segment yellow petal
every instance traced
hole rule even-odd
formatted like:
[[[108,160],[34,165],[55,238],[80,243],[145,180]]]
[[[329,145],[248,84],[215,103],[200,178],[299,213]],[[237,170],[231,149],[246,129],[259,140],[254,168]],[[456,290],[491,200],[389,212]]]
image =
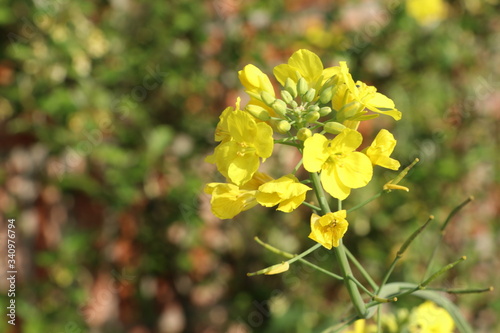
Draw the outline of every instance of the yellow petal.
[[[269,271],[265,272],[265,275],[272,275],[281,273],[289,270],[289,263],[287,262],[283,262],[283,263],[272,266],[271,266]]]
[[[321,174],[321,182],[325,190],[333,197],[338,199],[343,200],[349,196],[351,189],[343,184],[339,178],[333,165],[323,170]]]
[[[307,171],[312,172],[316,172],[320,171],[324,163],[328,159],[329,155],[326,149],[328,142],[327,138],[320,134],[316,133],[311,137],[307,139],[304,143],[304,150],[303,159],[304,167]]]
[[[306,49],[302,49],[295,52],[290,58],[288,62],[289,65],[297,69],[300,73],[307,81],[311,83],[321,75],[323,71],[323,65],[319,57],[314,53]]]
[[[335,164],[337,174],[341,182],[345,185],[351,188],[359,188],[367,185],[371,179],[373,174],[373,169],[372,164],[370,160],[365,154],[358,152],[353,152],[346,155],[342,160]]]

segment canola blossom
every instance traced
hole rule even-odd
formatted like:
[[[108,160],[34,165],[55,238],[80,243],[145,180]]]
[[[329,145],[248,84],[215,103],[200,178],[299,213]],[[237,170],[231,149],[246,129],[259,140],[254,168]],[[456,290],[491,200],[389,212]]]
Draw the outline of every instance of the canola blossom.
[[[278,84],[274,84],[268,75],[252,64],[246,65],[238,73],[238,78],[250,98],[247,105],[241,106],[239,97],[235,106],[226,108],[220,116],[215,132],[215,141],[219,142],[212,155],[207,157],[206,161],[215,165],[218,171],[227,179],[227,183],[209,183],[204,191],[211,195],[212,212],[220,218],[229,219],[255,206],[274,207],[284,213],[291,213],[305,203],[308,193],[326,193],[339,200],[347,199],[352,190],[366,186],[372,178],[375,164],[393,170],[399,169],[399,162],[390,157],[396,145],[396,140],[386,129],[381,130],[371,145],[362,152],[358,150],[363,140],[362,134],[356,130],[360,122],[370,120],[383,113],[397,120],[401,118],[401,112],[396,109],[393,101],[372,87],[353,79],[346,62],[340,62],[337,66],[325,67],[317,54],[305,49],[300,49],[292,54],[286,63],[275,66],[273,72]],[[336,247],[347,229],[345,210],[334,213],[323,212],[323,218],[313,213],[310,237],[327,248]],[[277,174],[276,180],[259,172],[260,167],[273,153],[275,144],[284,144],[296,147],[302,155],[302,162],[293,171],[289,170]],[[312,185],[323,187],[314,191],[306,183],[309,177],[319,174],[318,182]],[[299,179],[297,171],[303,168],[306,175],[305,179]]]
[[[263,206],[270,207],[277,205],[279,205],[277,210],[285,212],[290,212],[294,210],[305,200],[306,192],[311,190],[308,186],[301,184],[295,176],[290,174],[266,183],[260,186],[256,196],[258,203]]]
[[[373,141],[370,147],[366,148],[366,154],[370,159],[373,165],[378,165],[382,167],[394,170],[398,170],[400,166],[400,162],[396,160],[389,157],[392,153],[397,143],[393,135],[388,131],[382,128]]]
[[[216,164],[218,171],[236,185],[242,185],[251,179],[260,166],[260,159],[264,160],[271,156],[274,144],[272,134],[272,128],[265,123],[261,122],[257,123],[251,115],[246,112],[237,109],[228,111],[226,122],[228,139],[215,148],[214,154],[207,157],[206,161],[212,163]]]
[[[409,320],[409,332],[414,333],[450,333],[454,332],[455,325],[453,320],[447,311],[430,301],[426,301],[411,312]]]
[[[304,166],[307,171],[312,172],[321,172],[321,182],[324,188],[329,194],[338,199],[343,200],[349,195],[352,188],[359,188],[368,184],[372,177],[373,171],[372,164],[370,160],[365,154],[355,151],[362,142],[362,137],[360,133],[354,130],[346,129],[330,141],[324,136],[318,133],[307,139],[304,143]]]
[[[311,232],[308,237],[319,243],[323,246],[328,249],[339,246],[340,240],[348,229],[348,223],[346,219],[346,210],[342,210],[334,213],[327,213],[323,217],[313,213],[310,220]]]

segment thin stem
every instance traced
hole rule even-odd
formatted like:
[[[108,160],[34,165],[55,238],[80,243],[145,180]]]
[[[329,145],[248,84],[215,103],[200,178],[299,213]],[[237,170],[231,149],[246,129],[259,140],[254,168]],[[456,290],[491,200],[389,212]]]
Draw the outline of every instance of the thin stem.
[[[349,265],[342,239],[339,242],[339,246],[335,248],[335,252],[342,274],[347,289],[357,314],[361,318],[365,318],[366,314],[366,309],[365,304],[355,283],[351,280],[347,278],[353,275]],[[310,176],[313,183],[313,187],[323,214],[331,213],[331,211],[321,186],[318,173],[310,173]]]
[[[429,222],[433,220],[434,216],[431,215],[425,223],[411,234],[409,238],[403,243],[398,251],[382,281],[378,290],[377,289],[377,293],[378,295],[385,284],[386,284],[395,267],[397,263],[401,258],[406,250],[416,237],[421,234],[422,231],[428,226]]]
[[[365,205],[381,196],[384,192],[385,191],[380,191],[380,192],[374,195],[374,196],[367,200],[347,210],[347,213],[349,213],[364,206]]]
[[[474,198],[473,196],[469,196],[468,198],[452,210],[449,214],[442,226],[440,230],[441,232],[440,236],[434,247],[428,262],[426,270],[424,274],[424,279],[427,277],[433,265],[435,256],[437,252],[439,244],[441,244],[445,234],[445,229],[454,215],[455,215],[466,205],[471,202]]]
[[[302,204],[318,212],[322,211],[321,210],[321,208],[309,203],[304,201],[303,203],[302,201]]]
[[[292,259],[293,258],[298,255],[295,255],[276,248],[267,243],[264,242],[257,237],[254,237],[254,240],[259,244],[272,252],[283,256],[286,258]],[[334,278],[339,280],[343,280],[344,279],[340,276],[331,272],[304,259],[300,258],[299,261],[300,262],[309,266],[321,272]]]
[[[349,249],[346,248],[346,253],[349,259],[360,272],[374,290],[378,290],[379,287],[364,268],[349,250]]]
[[[440,291],[445,292],[451,294],[459,294],[478,293],[489,292],[494,290],[494,286],[491,286],[486,288],[468,289],[456,289],[436,288],[426,288],[427,290]]]

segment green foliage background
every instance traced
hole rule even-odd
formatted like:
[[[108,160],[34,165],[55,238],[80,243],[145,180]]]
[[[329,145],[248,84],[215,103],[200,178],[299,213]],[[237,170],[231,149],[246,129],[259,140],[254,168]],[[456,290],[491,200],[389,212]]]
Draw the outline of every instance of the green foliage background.
[[[209,197],[201,192],[205,183],[221,179],[204,159],[214,148],[213,134],[220,112],[244,94],[236,73],[250,62],[271,75],[273,66],[285,62],[296,49],[307,48],[317,53],[328,67],[346,59],[355,79],[360,79],[392,98],[404,117],[397,125],[385,118],[361,129],[365,137],[373,137],[381,127],[391,128],[398,142],[394,156],[407,166],[416,156],[422,160],[403,183],[411,189],[409,193],[393,192],[359,210],[349,218],[351,226],[344,242],[378,280],[404,239],[432,213],[437,221],[412,247],[393,278],[418,283],[422,277],[432,248],[439,238],[438,228],[451,209],[471,194],[477,198],[454,219],[439,249],[437,264],[445,264],[467,254],[468,259],[434,285],[450,287],[488,287],[498,272],[499,215],[498,156],[500,108],[500,33],[498,1],[449,0],[447,18],[431,26],[422,26],[405,12],[405,1],[320,1],[313,5],[306,1],[276,2],[231,0],[195,1],[4,1],[0,6],[1,41],[0,66],[0,163],[1,238],[5,240],[6,218],[16,218],[18,280],[16,285],[17,325],[8,325],[4,315],[0,323],[1,332],[319,332],[347,314],[348,295],[341,285],[298,264],[284,275],[248,278],[245,274],[282,260],[252,242],[255,235],[284,250],[299,252],[310,246],[307,208],[288,215],[256,207],[231,221],[219,221],[210,212]],[[498,292],[453,298],[477,333],[498,331],[497,316],[500,309]],[[368,188],[355,191],[344,205],[353,206],[376,192],[394,174],[380,171]],[[275,173],[288,173],[294,152],[278,148],[277,159],[266,162]],[[324,249],[310,258],[325,268],[336,267],[333,257]],[[388,310],[410,308],[420,302],[409,297]],[[6,280],[2,278],[0,300],[8,302]]]

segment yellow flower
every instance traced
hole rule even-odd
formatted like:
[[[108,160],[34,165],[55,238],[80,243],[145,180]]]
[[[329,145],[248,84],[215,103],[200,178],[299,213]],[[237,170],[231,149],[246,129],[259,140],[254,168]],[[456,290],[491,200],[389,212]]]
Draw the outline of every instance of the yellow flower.
[[[338,67],[332,67],[324,69],[323,65],[319,57],[314,53],[305,49],[300,49],[294,53],[289,59],[287,64],[282,64],[275,67],[273,72],[277,80],[284,86],[287,78],[291,79],[297,83],[300,77],[297,76],[297,72],[307,81],[310,87],[315,89],[318,93],[322,84],[338,72]]]
[[[453,320],[447,311],[430,301],[426,301],[411,312],[409,322],[409,331],[412,333],[453,333],[455,324]]]
[[[363,111],[364,108],[377,113],[388,115],[397,120],[401,120],[401,112],[396,109],[393,101],[381,93],[378,93],[375,87],[367,85],[359,80],[355,83],[349,71],[346,62],[340,62],[340,68],[339,72],[340,80],[338,88],[332,99],[332,107],[343,114],[341,115],[345,118],[340,121],[351,119],[361,115],[358,111]]]
[[[220,145],[215,148],[215,153],[206,158],[207,162],[216,164],[218,171],[236,185],[240,186],[249,181],[258,169],[259,165],[259,158],[265,159],[271,156],[274,144],[271,127],[265,123],[261,122],[257,123],[255,119],[246,112],[237,109],[229,112],[225,119],[224,129],[222,130],[227,131],[226,136],[230,138],[223,140]]]
[[[316,133],[304,142],[303,160],[305,169],[310,172],[317,172],[321,171],[321,182],[325,190],[334,197],[343,200],[350,194],[351,188],[359,188],[368,184],[372,177],[373,169],[371,161],[365,154],[355,151],[362,142],[362,137],[360,133],[351,129],[345,129],[332,140],[329,140],[321,134]]]
[[[334,213],[328,213],[325,215],[320,217],[319,215],[313,213],[310,220],[311,228],[311,232],[308,237],[319,243],[323,246],[328,249],[339,246],[340,240],[348,229],[348,223],[346,219],[346,210],[341,210]]]
[[[232,107],[227,107],[222,113],[219,117],[219,122],[216,127],[215,134],[215,141],[220,141],[225,142],[230,140],[231,138],[228,127],[227,120],[228,116],[234,111],[240,109],[240,101],[242,100],[238,97],[234,108]]]
[[[308,186],[301,184],[295,176],[290,174],[275,180],[273,180],[264,184],[259,187],[256,197],[259,204],[267,207],[271,207],[279,204],[277,210],[285,212],[290,212],[297,208],[305,199],[307,191],[311,190]]]
[[[396,141],[393,135],[388,131],[382,128],[379,132],[372,143],[371,146],[366,149],[366,154],[370,159],[373,165],[378,165],[382,167],[394,170],[398,170],[401,164],[396,160],[389,157],[392,153],[396,145]]]
[[[415,19],[420,25],[425,26],[429,26],[438,23],[447,17],[447,7],[445,2],[441,0],[407,0],[406,7],[407,14]]]
[[[343,331],[343,333],[373,333],[377,332],[377,328],[376,325],[372,324],[367,324],[365,319],[360,319],[355,322],[353,328],[348,330],[349,331]]]
[[[214,215],[222,219],[230,219],[238,214],[251,208],[258,204],[256,197],[258,187],[264,183],[273,179],[264,173],[256,172],[252,179],[241,187],[228,183],[210,183],[205,186],[205,193],[212,195],[211,202],[211,209]]]
[[[272,96],[276,96],[275,95],[274,89],[267,75],[263,73],[260,69],[250,63],[249,65],[244,66],[243,70],[238,71],[238,76],[241,83],[245,88],[247,92],[259,94],[263,91],[269,92]]]

